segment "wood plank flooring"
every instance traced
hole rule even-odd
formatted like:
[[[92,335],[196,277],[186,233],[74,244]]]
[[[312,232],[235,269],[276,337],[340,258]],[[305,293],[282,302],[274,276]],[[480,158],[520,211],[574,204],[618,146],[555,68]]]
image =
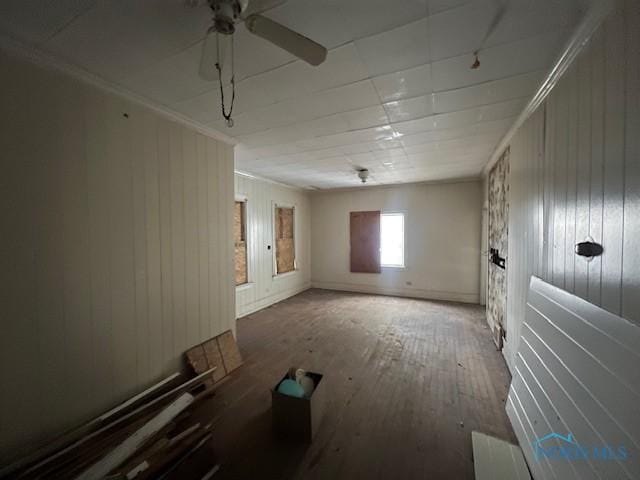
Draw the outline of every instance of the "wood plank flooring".
[[[471,431],[476,430],[516,443],[515,437],[504,410],[510,378],[501,354],[495,350],[480,306],[318,290],[309,290],[278,304],[239,320],[237,326],[238,343],[245,363],[220,389],[215,397],[201,407],[201,414],[214,418],[214,445],[222,466],[215,479],[419,479],[473,479]],[[274,439],[271,431],[270,390],[292,365],[324,374],[328,399],[325,416],[313,443],[307,446],[283,443]],[[179,474],[186,479],[187,471]]]

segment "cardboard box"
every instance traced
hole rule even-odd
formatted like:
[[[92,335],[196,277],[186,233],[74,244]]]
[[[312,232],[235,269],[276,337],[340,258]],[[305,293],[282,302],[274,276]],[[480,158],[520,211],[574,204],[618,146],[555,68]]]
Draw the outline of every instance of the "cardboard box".
[[[325,389],[322,374],[307,371],[307,375],[313,378],[316,386],[310,398],[296,398],[276,391],[281,382],[287,378],[287,374],[280,380],[272,390],[272,410],[274,431],[281,437],[310,443],[317,431],[324,412],[325,402]]]

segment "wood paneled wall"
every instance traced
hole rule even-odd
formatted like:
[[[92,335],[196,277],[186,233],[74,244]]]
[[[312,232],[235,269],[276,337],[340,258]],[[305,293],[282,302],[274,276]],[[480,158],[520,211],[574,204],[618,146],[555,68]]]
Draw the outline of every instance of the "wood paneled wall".
[[[0,103],[3,115],[0,137],[2,148],[2,172],[0,176],[0,259],[1,324],[0,347],[0,456],[3,460],[20,448],[33,448],[40,441],[103,410],[138,391],[181,365],[181,354],[192,345],[234,327],[233,234],[233,147],[206,137],[129,102],[55,73],[0,54]]]
[[[310,253],[311,245],[309,196],[307,192],[236,173],[235,178],[235,190],[237,198],[246,198],[248,261],[249,283],[236,288],[236,314],[238,318],[294,295],[310,287]],[[293,222],[296,264],[296,270],[275,277],[275,250],[274,213],[276,205],[294,207],[295,217]]]
[[[517,349],[525,310],[526,293],[530,276],[533,275],[640,325],[640,258],[637,253],[640,237],[640,41],[640,3],[631,0],[618,2],[618,7],[598,30],[539,110],[525,123],[512,140],[511,150],[508,281],[507,306],[508,337],[505,355],[511,366]],[[575,244],[588,236],[604,246],[604,254],[588,262],[574,253]]]
[[[561,289],[532,276],[528,294],[526,314],[519,351],[514,363],[513,377],[506,407],[510,420],[535,480],[591,480],[618,479],[635,480],[640,478],[640,460],[637,455],[640,441],[640,370],[629,366],[637,364],[640,353],[640,326],[631,323]],[[555,447],[568,449],[570,458],[555,457],[543,451],[553,452]],[[564,437],[572,436],[572,443],[552,437],[537,444],[537,439],[543,439],[553,432]],[[573,457],[577,443],[582,449]]]

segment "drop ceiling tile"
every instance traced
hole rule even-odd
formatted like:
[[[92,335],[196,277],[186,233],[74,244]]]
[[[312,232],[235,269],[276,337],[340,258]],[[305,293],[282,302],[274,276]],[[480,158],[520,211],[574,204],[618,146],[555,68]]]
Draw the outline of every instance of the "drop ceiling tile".
[[[0,3],[0,30],[8,33],[13,37],[29,44],[39,44],[45,41],[68,24],[74,19],[84,14],[96,4],[97,0],[61,0],[54,2],[43,2],[39,0],[5,0]]]
[[[409,69],[380,76],[373,78],[373,82],[380,97],[383,102],[418,96],[432,92],[431,77],[431,68],[430,63]]]
[[[383,125],[389,123],[385,109],[379,105],[375,105],[367,108],[348,111],[340,114],[346,123],[348,130],[354,130],[366,128]]]
[[[478,121],[491,121],[518,116],[522,111],[530,99],[526,97],[524,98],[518,98],[484,106],[479,108]]]
[[[308,133],[305,138],[315,137],[319,137],[337,134],[344,131],[348,130],[348,124],[340,114],[320,118],[304,123],[305,131]]]
[[[391,148],[391,149],[372,151],[374,158],[379,159],[386,159],[390,158],[394,159],[403,157],[407,156],[403,148]]]
[[[476,130],[478,134],[496,134],[494,133],[504,134],[508,129],[515,121],[517,117],[513,116],[515,117],[511,117],[490,121],[484,121],[477,124],[477,128]]]
[[[180,53],[169,57],[150,67],[136,72],[118,80],[117,83],[135,92],[139,92],[144,96],[158,101],[166,105],[175,104],[185,99],[194,97],[211,90],[215,83],[203,80],[197,74],[201,46],[197,44]]]
[[[439,13],[446,10],[455,9],[463,5],[467,4],[471,2],[471,0],[427,0],[429,14],[432,15]]]
[[[413,154],[433,152],[469,152],[467,151],[482,152],[492,149],[495,144],[495,140],[484,135],[475,135],[467,137],[451,140],[441,141],[405,146],[404,149],[407,155]]]
[[[527,0],[511,0],[508,4],[503,17],[487,40],[485,46],[494,46],[537,35],[545,32],[569,29],[578,22],[584,11],[580,1],[538,0],[534,2]]]
[[[315,92],[350,84],[368,78],[368,72],[354,43],[350,43],[334,49],[328,52],[326,60],[320,65],[316,67],[310,66],[303,62],[299,62],[307,66],[307,70],[308,74],[304,80],[309,86],[311,92]]]
[[[94,7],[76,18],[60,32],[46,42],[44,46],[50,52],[85,69],[111,80],[117,80],[154,65],[170,56],[187,49],[203,38],[210,23],[210,17],[207,6],[188,8],[181,2],[165,0],[158,2],[97,2]],[[193,66],[195,72],[199,63]],[[199,54],[195,56],[199,62]]]
[[[398,122],[420,118],[428,116],[433,113],[432,101],[431,94],[423,96],[389,102],[384,104],[385,109],[391,122]]]
[[[391,2],[387,0],[324,0],[323,4],[332,11],[337,8],[345,29],[349,32],[352,39],[357,39],[393,29],[411,22],[419,18],[425,17],[427,13],[426,0],[395,0]]]
[[[311,66],[301,61],[296,61],[260,75],[257,77],[265,90],[278,101],[285,100],[316,92],[350,84],[368,78],[368,73],[360,58],[355,46],[351,43],[335,49],[328,52],[327,59],[324,63],[316,67]]]
[[[446,129],[471,125],[479,121],[479,109],[468,109],[466,110],[435,115],[434,117],[435,129]]]
[[[534,2],[526,0],[513,0],[503,4],[490,0],[476,0],[461,7],[431,17],[430,22],[431,54],[434,61],[456,56],[474,51],[512,42],[558,29],[566,29],[577,20],[577,11],[573,2],[559,2],[555,0],[541,0]],[[500,11],[503,12],[498,24],[491,28]]]
[[[532,37],[516,42],[489,48],[481,52],[480,57],[481,66],[473,71],[470,67],[473,62],[473,56],[469,54],[435,62],[432,65],[433,82],[435,91],[449,90],[543,69],[548,67],[558,51],[566,35],[566,31],[557,31],[540,36]]]
[[[238,137],[259,132],[263,132],[275,128],[295,123],[295,112],[291,103],[287,102],[282,102],[269,105],[266,107],[234,116],[234,127],[233,125],[234,136]]]
[[[355,154],[348,156],[349,161],[353,164],[363,167],[369,167],[378,162],[370,152],[365,153]]]
[[[475,51],[481,47],[483,39],[494,16],[503,3],[492,0],[475,0],[459,8],[451,9],[432,16],[429,20],[429,31],[432,61],[435,61]]]
[[[379,104],[379,100],[372,83],[369,79],[348,85],[320,92],[291,101],[293,110],[295,110],[297,119],[302,120],[312,119],[363,108]]]
[[[400,133],[404,135],[409,135],[415,133],[429,131],[435,129],[434,116],[413,120],[395,123],[392,125],[395,130]]]
[[[541,71],[536,71],[468,87],[434,93],[434,112],[439,113],[456,111],[503,101],[515,98],[519,98],[529,96],[530,98],[544,75]]]
[[[248,135],[241,135],[236,138],[252,148],[260,148],[288,144],[292,144],[306,138],[310,138],[312,134],[309,129],[304,123],[300,125],[296,124],[255,133]]]
[[[468,137],[476,134],[477,130],[476,125],[468,125],[464,127],[436,130],[410,134],[402,137],[402,143],[405,147],[409,147],[413,145],[419,145],[434,142],[439,142],[452,139]]]
[[[172,108],[204,123],[212,123],[216,122],[224,126],[224,121],[221,111],[220,93],[218,83],[213,83],[213,88],[203,93],[190,98],[186,100],[182,100],[172,104]],[[236,86],[236,96],[233,111],[234,117],[247,112],[265,107],[276,102],[264,90],[257,77],[252,77],[240,82]],[[225,92],[229,91],[229,85],[225,85]]]
[[[427,19],[422,19],[398,28],[355,41],[356,46],[371,76],[376,76],[407,69],[428,63],[430,59],[429,55],[427,29]]]

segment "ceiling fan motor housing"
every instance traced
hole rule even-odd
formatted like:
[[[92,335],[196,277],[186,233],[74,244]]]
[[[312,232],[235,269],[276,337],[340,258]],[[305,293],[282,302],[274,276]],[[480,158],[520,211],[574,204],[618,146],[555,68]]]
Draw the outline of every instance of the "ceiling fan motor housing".
[[[245,7],[239,0],[210,0],[209,4],[214,16],[214,27],[217,32],[228,35],[235,33],[235,23],[240,20],[240,15]]]

